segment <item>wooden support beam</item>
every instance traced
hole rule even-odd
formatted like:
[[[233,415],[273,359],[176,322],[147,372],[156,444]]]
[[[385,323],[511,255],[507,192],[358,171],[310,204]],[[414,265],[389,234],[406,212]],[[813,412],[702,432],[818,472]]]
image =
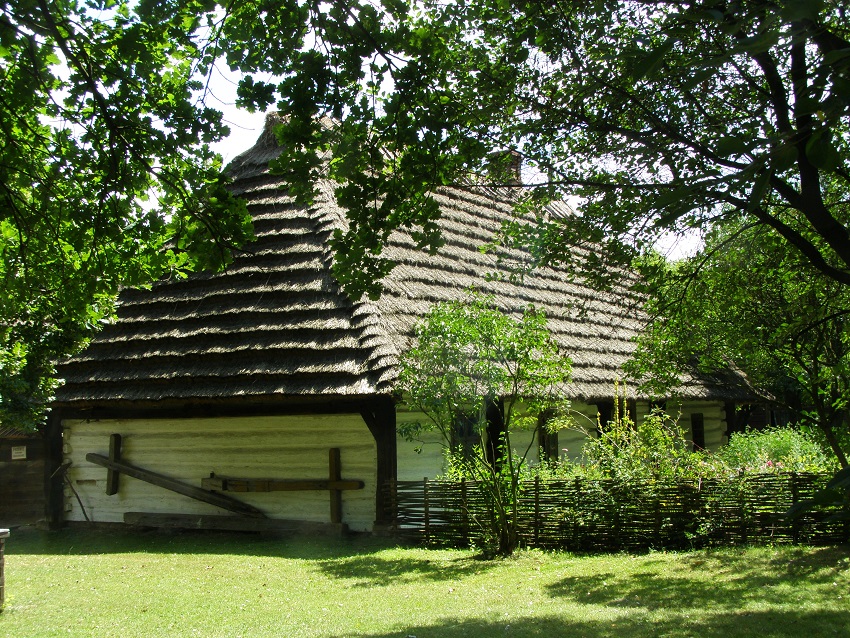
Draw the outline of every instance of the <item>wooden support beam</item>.
[[[342,491],[338,489],[330,489],[330,519],[332,524],[337,524],[342,522]],[[329,451],[329,482],[334,483],[339,482],[341,478],[341,471],[340,448],[331,448]]]
[[[121,452],[122,438],[120,434],[114,433],[110,435],[109,456],[109,460],[113,462],[121,462]],[[119,491],[119,486],[120,472],[114,469],[108,469],[107,474],[106,495],[116,495]]]
[[[201,487],[208,490],[235,492],[265,492],[288,491],[317,491],[340,490],[355,490],[364,488],[365,483],[360,480],[295,479],[251,479],[212,476],[201,480]]]
[[[106,468],[183,495],[247,517],[265,518],[265,514],[259,509],[228,496],[186,484],[166,476],[146,470],[122,461],[113,461],[103,455],[92,453],[86,454],[86,460]]]
[[[395,524],[396,516],[393,500],[387,496],[385,488],[397,480],[397,444],[396,421],[396,406],[391,398],[385,397],[372,402],[361,410],[361,415],[369,429],[376,443],[377,461],[377,475],[375,501],[376,513],[375,528],[390,528]]]
[[[46,439],[46,450],[47,456],[45,466],[44,484],[45,494],[45,516],[49,529],[54,530],[60,529],[64,522],[64,477],[60,469],[63,463],[62,415],[60,409],[55,409],[50,412],[45,435]]]
[[[360,480],[342,480],[341,475],[341,457],[339,448],[329,448],[328,479],[250,479],[219,477],[212,475],[208,478],[202,479],[201,484],[204,489],[219,491],[244,492],[298,491],[313,490],[321,490],[328,491],[330,496],[330,519],[332,524],[342,524],[342,491],[349,490],[363,489],[365,483]]]

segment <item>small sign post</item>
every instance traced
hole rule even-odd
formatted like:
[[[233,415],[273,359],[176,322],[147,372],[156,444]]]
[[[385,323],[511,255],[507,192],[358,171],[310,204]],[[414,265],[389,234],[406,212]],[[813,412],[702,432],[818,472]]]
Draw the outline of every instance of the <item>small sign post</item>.
[[[27,456],[27,450],[26,446],[12,446],[11,449],[11,460],[26,460]]]

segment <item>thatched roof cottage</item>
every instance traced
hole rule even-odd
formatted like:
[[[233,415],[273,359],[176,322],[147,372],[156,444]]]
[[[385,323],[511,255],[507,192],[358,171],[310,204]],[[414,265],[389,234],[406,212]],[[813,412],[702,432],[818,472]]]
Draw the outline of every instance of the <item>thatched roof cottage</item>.
[[[385,292],[378,301],[350,302],[332,276],[328,239],[345,218],[332,199],[332,184],[319,184],[323,195],[309,210],[294,204],[267,163],[280,152],[273,134],[267,129],[252,148],[232,162],[233,189],[246,199],[254,219],[256,238],[225,272],[159,282],[150,290],[125,290],[121,296],[117,322],[106,327],[84,352],[61,367],[65,383],[58,393],[51,421],[55,448],[61,445],[74,493],[66,493],[54,516],[76,521],[150,520],[131,513],[197,515],[201,525],[228,511],[226,502],[206,502],[155,482],[133,480],[126,468],[103,464],[103,457],[219,495],[243,488],[238,500],[270,518],[328,521],[328,489],[319,479],[353,483],[331,493],[331,518],[363,531],[390,520],[381,487],[388,479],[436,476],[442,459],[435,447],[420,455],[396,435],[397,423],[412,418],[393,392],[398,358],[411,342],[414,326],[435,302],[463,299],[471,287],[494,295],[507,311],[532,304],[546,312],[551,331],[572,361],[574,379],[568,390],[576,408],[590,415],[611,413],[613,386],[643,324],[638,301],[623,287],[600,293],[571,281],[557,270],[542,267],[518,282],[486,276],[504,268],[495,255],[479,252],[479,246],[492,240],[512,208],[509,200],[484,187],[446,188],[438,193],[445,245],[435,257],[416,249],[408,235],[396,234],[386,252],[398,265],[384,281]],[[720,444],[727,429],[726,416],[735,394],[718,386],[693,381],[684,388],[681,406],[684,421],[695,423],[694,441],[710,447]],[[314,489],[291,491],[285,483],[303,479],[315,481]],[[553,448],[577,450],[581,442],[564,438]],[[648,397],[634,397],[638,414],[648,411]],[[520,253],[503,255],[508,261],[523,259]],[[329,460],[329,449],[338,449],[338,461]]]

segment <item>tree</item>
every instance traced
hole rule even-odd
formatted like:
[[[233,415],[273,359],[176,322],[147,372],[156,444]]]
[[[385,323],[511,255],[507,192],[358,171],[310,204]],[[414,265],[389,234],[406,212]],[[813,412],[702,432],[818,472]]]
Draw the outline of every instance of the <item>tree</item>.
[[[696,368],[709,375],[729,368],[731,364],[744,372],[755,386],[769,393],[773,400],[791,410],[798,422],[819,432],[842,466],[846,468],[850,443],[850,322],[850,289],[814,268],[800,253],[788,249],[782,237],[751,218],[714,225],[700,254],[672,265],[657,256],[644,261],[644,273],[650,285],[652,324],[639,341],[638,353],[630,370],[662,395],[676,385],[678,375]]]
[[[436,188],[481,172],[493,148],[514,148],[536,170],[541,186],[525,194],[533,201],[572,195],[583,200],[581,214],[565,219],[506,224],[504,240],[539,241],[546,259],[569,261],[574,245],[593,243],[598,258],[587,271],[604,272],[607,260],[631,258],[623,240],[641,250],[667,229],[700,228],[732,214],[743,214],[771,229],[818,271],[843,284],[850,284],[850,239],[847,200],[850,183],[847,160],[850,141],[850,21],[845,4],[838,1],[704,0],[553,2],[486,0],[408,3],[386,0],[382,3],[332,2],[327,15],[313,19],[321,45],[304,52],[278,87],[246,80],[242,87],[246,101],[256,105],[278,104],[290,117],[278,133],[288,149],[277,164],[302,188],[319,169],[322,152],[333,156],[328,175],[341,183],[336,194],[348,213],[350,228],[336,233],[337,275],[353,296],[380,294],[379,280],[393,265],[380,251],[393,228],[410,227],[423,247],[437,251],[440,240],[434,222],[439,213],[429,195]],[[340,123],[330,131],[316,125],[315,115],[333,114]]]
[[[76,351],[103,321],[112,317],[116,293],[122,285],[148,285],[161,275],[227,263],[232,249],[252,234],[245,206],[228,194],[219,159],[207,145],[227,132],[219,112],[203,107],[201,78],[215,56],[215,38],[220,25],[212,2],[96,1],[0,0],[0,283],[0,423],[28,428],[39,422],[54,385],[54,361]]]
[[[451,467],[463,477],[477,481],[492,511],[492,520],[484,523],[484,540],[498,555],[509,555],[518,545],[518,513],[521,473],[541,427],[544,413],[565,412],[567,405],[563,398],[564,385],[569,381],[570,365],[548,333],[545,317],[533,308],[527,308],[520,318],[514,318],[495,307],[493,299],[476,295],[465,301],[436,304],[417,328],[415,345],[403,356],[399,385],[406,401],[427,416],[429,422],[418,424],[405,434],[410,438],[423,429],[435,429],[440,433]],[[513,436],[525,429],[529,438],[515,451]]]
[[[3,194],[2,222],[3,281],[10,294],[2,307],[4,411],[13,399],[48,395],[50,360],[75,348],[109,310],[119,284],[142,284],[169,270],[219,263],[249,234],[246,215],[227,193],[207,143],[224,133],[219,114],[203,105],[204,80],[219,61],[246,74],[239,87],[240,104],[252,109],[276,105],[286,116],[277,133],[285,149],[275,164],[303,202],[310,203],[319,174],[338,181],[336,195],[350,222],[335,234],[335,274],[353,299],[380,294],[380,279],[394,266],[381,249],[394,229],[407,228],[423,249],[436,252],[440,245],[434,189],[485,173],[494,149],[515,149],[532,169],[525,175],[539,187],[517,190],[520,209],[537,213],[548,198],[573,196],[582,200],[582,214],[563,219],[506,220],[503,241],[537,242],[541,260],[570,262],[575,246],[592,246],[591,255],[572,264],[580,276],[607,278],[609,261],[626,261],[666,229],[701,228],[718,218],[743,212],[776,232],[818,270],[841,284],[850,283],[850,238],[847,209],[850,106],[850,21],[840,0],[608,0],[540,2],[493,0],[412,3],[401,0],[256,0],[220,5],[213,0],[23,0],[0,0],[0,49]],[[148,208],[139,203],[151,194],[159,205]],[[336,126],[322,126],[319,116],[333,116]],[[519,185],[495,178],[509,189]]]

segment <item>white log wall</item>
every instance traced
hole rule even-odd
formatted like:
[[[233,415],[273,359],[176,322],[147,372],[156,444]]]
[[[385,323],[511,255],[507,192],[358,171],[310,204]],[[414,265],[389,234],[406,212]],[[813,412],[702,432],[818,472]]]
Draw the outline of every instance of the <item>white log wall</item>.
[[[399,436],[397,440],[397,478],[401,481],[421,481],[424,477],[433,478],[440,476],[445,471],[444,444],[442,435],[436,430],[421,432],[414,443]],[[396,417],[397,429],[408,423],[429,423],[428,417],[421,413],[404,411],[400,405]],[[417,448],[422,449],[417,453]]]
[[[399,437],[397,441],[398,467],[398,479],[411,481],[439,477],[445,471],[444,446],[441,435],[435,431],[422,432],[415,443]],[[676,418],[685,438],[692,442],[690,417],[694,413],[702,413],[704,417],[705,441],[707,450],[715,450],[727,442],[724,404],[720,402],[696,401],[668,402],[667,413]],[[558,430],[559,458],[580,461],[583,447],[588,435],[595,435],[598,410],[596,405],[573,402],[570,413],[575,426]],[[397,424],[418,422],[427,423],[428,419],[424,414],[399,410],[397,417]],[[511,436],[514,449],[523,453],[528,442],[529,431],[512,431]],[[636,406],[637,414],[631,416],[640,422],[649,414],[649,402],[639,401]],[[528,456],[529,463],[539,463],[539,447],[535,444]],[[421,447],[421,452],[416,452],[417,447]]]
[[[704,427],[706,450],[715,451],[720,447],[728,442],[725,408],[723,402],[693,401],[687,401],[667,406],[667,412],[673,416],[679,415],[678,422],[688,440],[692,441],[691,426],[691,415],[695,413],[702,413],[704,418]]]
[[[183,419],[107,420],[94,421],[68,420],[63,422],[64,458],[72,463],[68,476],[79,496],[90,519],[100,522],[122,522],[124,512],[207,514],[231,514],[213,506],[127,476],[121,476],[119,494],[106,496],[106,469],[85,460],[86,454],[94,452],[107,456],[111,433],[122,434],[122,460],[197,487],[211,472],[224,477],[279,479],[328,479],[328,449],[336,447],[341,449],[342,478],[364,480],[365,489],[343,491],[343,522],[355,531],[370,531],[375,519],[376,469],[376,444],[363,419],[357,414]],[[330,497],[327,491],[226,493],[261,510],[270,518],[322,522],[330,521]],[[85,519],[72,492],[66,486],[65,503],[67,521],[81,521]]]
[[[598,407],[594,404],[587,404],[575,401],[571,403],[570,415],[571,427],[559,430],[557,434],[558,440],[559,458],[578,462],[581,458],[583,447],[588,436],[595,436],[598,420]]]

